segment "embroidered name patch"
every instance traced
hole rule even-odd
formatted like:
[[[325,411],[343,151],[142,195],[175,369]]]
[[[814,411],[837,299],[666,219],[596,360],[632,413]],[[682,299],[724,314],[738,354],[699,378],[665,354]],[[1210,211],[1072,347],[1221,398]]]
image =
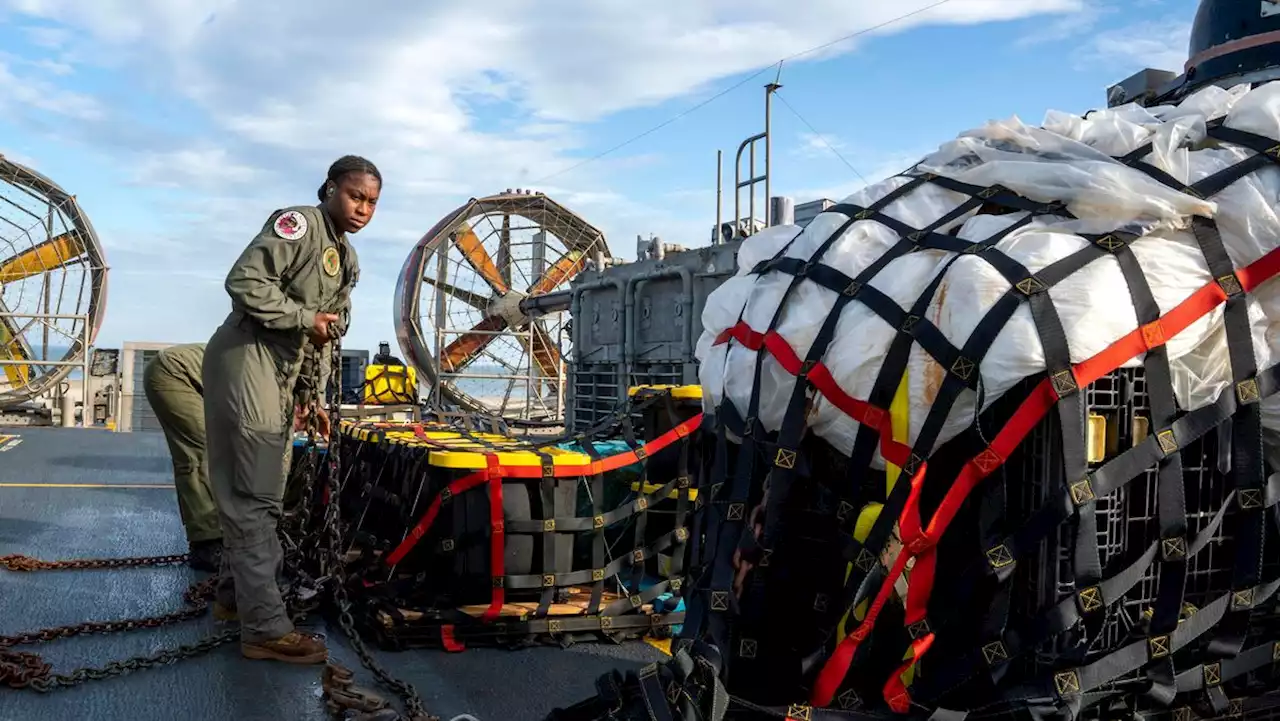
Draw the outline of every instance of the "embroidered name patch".
[[[324,250],[322,257],[322,266],[324,271],[328,276],[333,277],[338,275],[340,268],[340,261],[339,254],[336,248],[329,247]]]
[[[289,240],[295,240],[306,234],[308,227],[306,219],[300,212],[291,210],[283,213],[277,218],[273,226],[273,230],[279,237]]]

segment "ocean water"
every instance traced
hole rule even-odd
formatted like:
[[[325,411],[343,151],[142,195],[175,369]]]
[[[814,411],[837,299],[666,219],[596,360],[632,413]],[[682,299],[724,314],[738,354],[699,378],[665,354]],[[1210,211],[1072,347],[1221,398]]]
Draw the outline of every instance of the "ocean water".
[[[43,352],[44,350],[41,343],[37,342],[31,349],[35,357],[41,359],[45,358],[55,361],[62,361],[70,349],[71,345],[55,345],[52,343],[49,345],[47,354]],[[71,369],[67,377],[68,380],[78,380],[83,376],[83,372],[79,366]],[[36,373],[44,375],[59,369],[58,367],[52,366],[38,369]]]

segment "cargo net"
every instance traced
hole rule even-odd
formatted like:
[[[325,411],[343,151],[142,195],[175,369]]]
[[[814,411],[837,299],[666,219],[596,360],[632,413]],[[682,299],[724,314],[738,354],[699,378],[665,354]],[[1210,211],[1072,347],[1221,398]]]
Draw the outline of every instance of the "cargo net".
[[[1265,691],[1280,689],[1277,529],[1278,471],[1280,287],[1269,281],[1280,269],[1280,84],[1205,89],[1176,107],[1124,107],[1079,117],[1051,112],[1042,129],[1007,120],[964,134],[905,173],[855,194],[804,228],[773,228],[744,241],[737,275],[709,297],[698,354],[714,447],[701,488],[708,496],[705,546],[683,636],[718,647],[728,693],[765,716],[831,720],[889,713],[966,717],[1162,713],[1209,718],[1254,713]]]
[[[342,516],[354,519],[349,561],[361,582],[353,593],[363,632],[384,648],[435,647],[459,652],[468,644],[513,646],[669,635],[683,620],[682,588],[690,518],[698,496],[688,469],[700,460],[692,435],[701,422],[700,395],[684,401],[690,389],[637,389],[630,403],[597,426],[569,436],[515,437],[497,420],[449,413],[423,422],[343,422],[341,440],[350,478],[343,480]]]

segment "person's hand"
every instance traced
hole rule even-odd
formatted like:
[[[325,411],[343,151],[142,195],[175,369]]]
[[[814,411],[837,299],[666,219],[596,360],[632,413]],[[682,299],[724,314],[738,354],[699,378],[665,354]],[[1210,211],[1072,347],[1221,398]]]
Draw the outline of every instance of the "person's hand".
[[[323,437],[328,437],[331,430],[331,422],[326,410],[318,407],[316,416],[317,426],[317,435]],[[307,430],[310,413],[308,408],[301,406],[295,406],[295,410],[294,427],[295,431],[303,431]]]
[[[317,408],[317,418],[318,434],[323,437],[328,438],[331,432],[331,425],[329,416],[324,408]]]
[[[331,338],[329,324],[339,321],[339,316],[331,313],[317,313],[312,326],[306,331],[313,344],[317,346],[322,346]]]

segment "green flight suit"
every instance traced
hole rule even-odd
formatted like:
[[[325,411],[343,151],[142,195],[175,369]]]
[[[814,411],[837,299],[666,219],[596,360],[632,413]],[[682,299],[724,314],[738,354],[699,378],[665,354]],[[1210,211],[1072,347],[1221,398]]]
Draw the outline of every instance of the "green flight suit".
[[[358,260],[344,234],[338,233],[321,208],[304,206],[276,210],[237,260],[224,283],[232,302],[232,311],[208,342],[203,368],[210,473],[224,536],[224,584],[233,585],[243,642],[254,643],[277,639],[294,630],[276,581],[284,560],[276,529],[281,513],[283,485],[291,444],[296,389],[311,387],[311,363],[317,363],[321,401],[330,373],[331,343],[317,349],[306,334],[318,312],[335,313],[344,318],[350,307],[350,293],[359,276]],[[345,330],[340,322],[329,327],[340,336]]]
[[[208,475],[206,452],[202,367],[205,345],[199,343],[173,346],[163,350],[149,362],[144,370],[143,384],[146,399],[155,413],[165,436],[171,455],[178,506],[189,544],[220,539],[222,535],[217,510]]]

